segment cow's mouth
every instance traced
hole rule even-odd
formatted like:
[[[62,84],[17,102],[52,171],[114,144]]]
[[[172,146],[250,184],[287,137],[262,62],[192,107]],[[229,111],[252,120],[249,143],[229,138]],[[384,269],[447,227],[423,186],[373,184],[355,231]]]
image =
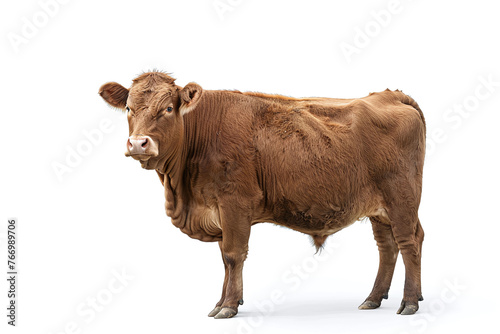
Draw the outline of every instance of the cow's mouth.
[[[127,157],[131,157],[135,160],[141,161],[146,161],[152,158],[153,156],[154,155],[144,154],[131,154],[128,152],[126,152],[125,155]]]
[[[157,156],[158,155],[140,154],[131,154],[127,152],[126,151],[125,156],[133,158],[135,160],[140,162],[142,168],[147,169],[155,169],[156,162],[151,160]]]

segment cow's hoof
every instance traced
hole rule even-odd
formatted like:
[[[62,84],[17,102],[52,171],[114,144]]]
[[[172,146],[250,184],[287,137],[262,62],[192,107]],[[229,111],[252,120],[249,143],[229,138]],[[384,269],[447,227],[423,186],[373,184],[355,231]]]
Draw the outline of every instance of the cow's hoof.
[[[416,313],[419,307],[417,306],[419,305],[414,303],[402,301],[401,305],[397,312],[397,314],[406,315],[412,315]]]
[[[238,311],[232,308],[225,307],[221,309],[219,313],[218,313],[213,317],[216,319],[223,319],[230,318],[236,315]]]
[[[358,308],[360,310],[376,309],[376,308],[380,307],[380,304],[372,301],[367,300],[361,304]]]
[[[220,306],[216,306],[208,315],[209,317],[213,317],[219,313],[222,308]]]

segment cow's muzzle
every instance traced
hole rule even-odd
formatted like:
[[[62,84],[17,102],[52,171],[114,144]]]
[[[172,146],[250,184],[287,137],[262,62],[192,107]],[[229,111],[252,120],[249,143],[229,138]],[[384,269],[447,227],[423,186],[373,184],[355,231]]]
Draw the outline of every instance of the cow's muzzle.
[[[135,135],[128,138],[127,145],[127,150],[125,153],[126,156],[130,156],[137,160],[147,160],[158,155],[158,148],[155,142],[150,138],[152,137],[146,136]]]

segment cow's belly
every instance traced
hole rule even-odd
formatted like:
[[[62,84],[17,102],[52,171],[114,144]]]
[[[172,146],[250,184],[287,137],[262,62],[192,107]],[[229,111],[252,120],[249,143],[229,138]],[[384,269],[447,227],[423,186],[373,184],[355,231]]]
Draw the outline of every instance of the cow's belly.
[[[381,218],[382,221],[388,221],[387,213],[383,199],[376,189],[369,187],[364,187],[355,195],[344,201],[340,198],[327,193],[317,196],[318,191],[308,197],[300,194],[289,194],[289,199],[280,199],[271,203],[270,210],[272,217],[272,222],[314,236],[314,235],[327,236],[335,233],[366,217],[376,216]]]
[[[277,201],[271,205],[272,217],[271,222],[308,234],[331,234],[353,223],[356,220],[352,213],[339,207],[323,207],[311,202],[307,208],[301,207],[291,201],[282,199]]]

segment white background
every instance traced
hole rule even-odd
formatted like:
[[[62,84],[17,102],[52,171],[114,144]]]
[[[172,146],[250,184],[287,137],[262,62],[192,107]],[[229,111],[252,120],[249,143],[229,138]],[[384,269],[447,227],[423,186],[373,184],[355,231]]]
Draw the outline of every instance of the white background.
[[[19,218],[19,324],[14,330],[6,325],[6,280],[0,280],[1,333],[20,333],[281,333],[439,333],[452,330],[484,332],[496,323],[499,310],[498,267],[499,146],[500,62],[498,10],[491,1],[400,1],[394,10],[389,0],[365,1],[307,1],[221,0],[231,8],[219,14],[212,1],[67,1],[47,16],[37,0],[3,2],[0,9],[1,35],[1,164],[0,241],[2,272],[6,271],[5,233],[7,217]],[[361,222],[329,238],[326,251],[316,257],[307,236],[268,224],[253,227],[249,255],[244,268],[245,301],[236,319],[215,320],[206,316],[220,297],[224,270],[217,244],[194,241],[175,228],[165,214],[163,192],[155,172],[142,170],[138,163],[123,156],[129,127],[120,113],[106,106],[96,92],[102,83],[115,80],[128,87],[136,74],[155,68],[171,72],[181,86],[193,80],[206,89],[238,89],[297,96],[362,97],[375,90],[400,89],[415,98],[426,115],[429,143],[420,216],[426,235],[423,253],[423,292],[425,299],[415,317],[395,315],[403,294],[404,266],[399,258],[389,299],[373,312],[356,310],[372,289],[378,265],[378,253],[368,221]],[[112,128],[87,149],[89,153],[58,179],[53,164],[66,164],[69,152],[86,145],[85,131],[95,133],[104,119]],[[124,271],[133,278],[113,294],[107,285],[120,288],[112,273]],[[99,298],[105,305],[91,318],[88,298]],[[349,44],[358,51],[347,58],[341,47]],[[24,34],[26,39],[15,47],[9,39]],[[29,33],[26,22],[37,23],[39,31]],[[283,294],[276,304],[268,300],[276,293]],[[301,278],[291,272],[294,267],[304,272]],[[368,30],[369,36],[363,40],[360,31]],[[491,80],[497,84],[485,87],[484,81]],[[379,18],[390,8],[394,13]]]

